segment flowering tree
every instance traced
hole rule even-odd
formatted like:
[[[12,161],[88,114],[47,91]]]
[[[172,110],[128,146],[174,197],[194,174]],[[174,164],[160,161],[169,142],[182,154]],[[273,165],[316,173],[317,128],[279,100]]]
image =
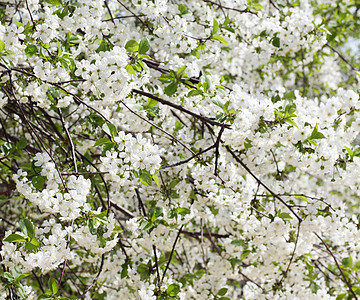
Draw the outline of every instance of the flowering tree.
[[[0,173],[1,299],[356,299],[360,293],[360,209],[360,149],[359,144],[360,114],[358,65],[352,53],[344,48],[345,43],[359,34],[359,1],[332,0],[213,0],[107,0],[103,1],[71,0],[10,0],[0,3]]]

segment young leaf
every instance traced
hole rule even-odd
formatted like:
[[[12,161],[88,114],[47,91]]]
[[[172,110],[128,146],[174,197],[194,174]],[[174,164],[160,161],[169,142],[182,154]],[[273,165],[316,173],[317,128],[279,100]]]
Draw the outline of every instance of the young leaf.
[[[23,137],[17,142],[16,146],[18,150],[19,148],[20,150],[25,148],[27,145],[27,139]]]
[[[164,91],[166,95],[170,96],[174,94],[176,91],[178,86],[177,83],[174,82],[170,84],[165,88],[165,91]]]
[[[48,285],[49,289],[54,296],[57,293],[59,289],[58,282],[55,278],[50,277],[49,282],[48,280]]]
[[[143,54],[147,52],[150,48],[150,44],[148,40],[145,38],[143,38],[140,42],[138,52],[139,54]]]
[[[211,32],[211,35],[215,35],[217,32],[219,28],[219,25],[216,19],[213,19],[213,28]]]
[[[24,237],[18,234],[13,234],[9,235],[6,239],[5,237],[4,241],[11,242],[24,242],[27,240]]]
[[[187,8],[184,4],[180,4],[179,6],[178,4],[178,10],[180,11],[181,15],[184,15],[189,13],[188,9]]]
[[[272,39],[272,45],[278,48],[280,47],[280,39],[277,37],[276,37]]]
[[[30,57],[36,54],[37,52],[37,47],[34,45],[28,45],[25,49],[25,51],[26,55]]]
[[[221,288],[218,293],[219,296],[223,296],[227,293],[228,289],[226,288]]]
[[[106,138],[101,138],[99,139],[98,139],[94,145],[95,146],[97,146],[110,143],[112,142],[108,139]]]
[[[218,35],[214,35],[212,38],[226,45],[227,45],[227,41],[222,37]]]
[[[5,43],[4,42],[0,40],[0,52],[2,52],[5,48]]]
[[[149,98],[148,99],[146,105],[147,108],[150,108],[156,106],[158,103],[159,102],[153,99]]]
[[[102,127],[103,131],[109,135],[109,136],[113,137],[117,135],[116,127],[113,124],[109,123],[104,123]]]
[[[141,183],[143,183],[145,185],[150,186],[152,182],[152,178],[151,174],[147,171],[142,171],[142,172],[139,178]]]
[[[46,0],[47,3],[53,5],[62,5],[61,1],[59,0]]]
[[[134,52],[138,51],[139,47],[139,45],[135,40],[131,40],[126,43],[125,48],[128,52]]]
[[[175,297],[180,291],[180,286],[177,284],[174,283],[170,285],[169,286],[166,291],[167,294],[171,297]]]
[[[43,187],[45,182],[45,178],[43,176],[39,175],[32,177],[31,181],[34,187],[39,190],[42,190]]]
[[[26,219],[22,219],[19,221],[19,225],[22,232],[28,237],[33,238],[35,236],[35,232],[33,224],[28,220]]]
[[[227,14],[223,24],[221,25],[223,26],[227,26],[230,22],[229,14],[228,16]]]
[[[125,68],[127,72],[131,74],[136,75],[136,73],[132,65],[126,65]]]

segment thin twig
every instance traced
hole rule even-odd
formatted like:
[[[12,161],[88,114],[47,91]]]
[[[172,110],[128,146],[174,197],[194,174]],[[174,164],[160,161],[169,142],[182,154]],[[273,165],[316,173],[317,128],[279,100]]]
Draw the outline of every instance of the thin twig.
[[[102,254],[101,262],[99,270],[97,274],[93,280],[91,284],[84,292],[80,297],[81,299],[84,299],[84,297],[89,290],[94,286],[100,275],[102,271],[104,263],[104,260],[105,254]],[[77,298],[78,300],[79,298],[79,297]]]
[[[327,46],[329,48],[339,56],[341,60],[342,60],[348,65],[349,65],[352,70],[355,71],[359,72],[359,69],[350,63],[339,51],[334,48],[328,43],[326,43],[325,46]]]
[[[154,254],[155,264],[157,276],[157,283],[159,286],[160,282],[160,276],[158,262],[156,251],[156,247],[157,246],[153,245],[153,250]]]
[[[270,193],[273,197],[277,199],[290,210],[293,214],[297,218],[299,222],[302,222],[302,220],[300,216],[280,197],[275,193],[256,176],[243,162],[231,149],[229,146],[226,146],[226,148],[237,162],[249,173],[252,177]]]
[[[143,117],[130,108],[121,100],[120,103],[122,103],[127,109],[138,117],[140,118],[151,125],[152,126],[156,128],[167,135],[172,139],[180,144],[186,149],[190,152],[195,156],[197,155],[187,146],[182,142],[172,135],[163,129],[156,125],[152,122]]]
[[[162,277],[161,282],[163,282],[167,271],[171,262],[172,257],[175,250],[176,244],[178,240],[183,227],[185,226],[183,225],[182,224],[178,232],[175,240],[173,244],[172,249],[170,253],[170,255]]]
[[[324,245],[329,253],[332,257],[334,259],[335,263],[341,274],[343,280],[347,286],[350,292],[353,296],[355,299],[359,299],[358,298],[352,288],[350,283],[347,279],[340,266],[335,256],[332,252],[331,250],[325,241],[315,232],[313,232]]]
[[[58,112],[60,116],[62,125],[63,125],[63,129],[64,129],[70,144],[71,148],[72,157],[75,171],[76,175],[78,173],[77,162],[76,160],[75,149],[72,139],[68,130],[65,124],[65,122],[62,114],[60,108],[58,108]]]

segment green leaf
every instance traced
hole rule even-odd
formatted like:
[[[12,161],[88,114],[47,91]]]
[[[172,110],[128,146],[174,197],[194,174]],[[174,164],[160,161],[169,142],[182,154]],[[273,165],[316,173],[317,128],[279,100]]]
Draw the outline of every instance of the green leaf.
[[[59,40],[58,42],[58,56],[61,56],[62,54],[61,46]]]
[[[27,139],[23,137],[17,142],[16,146],[18,150],[19,148],[20,150],[25,148],[27,145]]]
[[[10,283],[13,281],[14,277],[8,272],[4,272],[3,274],[3,278]]]
[[[178,121],[176,121],[175,124],[175,130],[181,130],[179,129],[183,128],[184,125],[182,125],[184,124]]]
[[[47,3],[53,5],[62,5],[62,2],[59,0],[46,0]]]
[[[212,38],[226,45],[227,45],[227,41],[222,37],[218,35],[214,35]]]
[[[187,67],[188,66],[184,66],[184,67],[179,68],[176,73],[177,78],[181,78],[184,74],[184,72]]]
[[[138,51],[139,47],[139,45],[135,40],[131,40],[126,43],[125,48],[128,52],[134,52]]]
[[[16,286],[17,291],[20,296],[22,299],[26,299],[28,298],[24,288],[22,284],[21,283],[17,283]]]
[[[50,277],[48,282],[48,286],[52,294],[55,295],[58,291],[59,290],[58,281],[54,278]]]
[[[350,156],[353,157],[354,156],[354,152],[349,148],[345,146],[344,146]]]
[[[336,300],[341,300],[346,298],[347,294],[345,293],[341,294],[339,294],[336,298]]]
[[[34,251],[38,249],[38,246],[35,245],[27,241],[26,243],[25,241],[25,249],[29,251]]]
[[[288,118],[284,118],[284,122],[288,123],[298,128],[297,124],[293,121],[293,118],[292,120],[289,116]]]
[[[40,244],[36,237],[34,237],[30,240],[30,244],[34,245],[35,247],[39,247],[40,245]]]
[[[145,280],[149,278],[150,276],[149,270],[149,266],[146,264],[141,264],[137,267],[137,271],[140,276],[140,280]]]
[[[178,207],[177,209],[176,207],[176,213],[180,214],[180,215],[184,216],[188,214],[190,214],[190,210],[187,208]]]
[[[52,296],[47,294],[43,294],[37,299],[40,300],[51,300],[52,298]]]
[[[180,291],[180,286],[178,284],[174,283],[170,285],[169,286],[166,291],[167,294],[171,297],[175,297]]]
[[[142,171],[139,178],[141,183],[142,183],[147,186],[150,186],[152,182],[152,177],[149,171]]]
[[[154,180],[157,185],[158,187],[159,185],[159,176],[158,178],[157,174],[153,174],[152,177],[153,181]]]
[[[285,212],[283,212],[279,214],[279,218],[284,219],[292,219],[292,217],[287,213]]]
[[[112,137],[116,136],[117,134],[116,127],[112,124],[107,122],[103,124],[102,128],[105,133]]]
[[[148,38],[142,38],[140,42],[138,52],[139,54],[143,54],[147,52],[150,48],[150,44],[148,40],[146,39]]]
[[[166,95],[170,96],[174,94],[176,92],[178,85],[178,84],[174,82],[170,84],[165,88],[165,91],[164,91]]]
[[[198,95],[202,95],[203,93],[201,90],[197,89],[195,90],[191,90],[187,95],[187,97],[197,96]]]
[[[12,275],[14,279],[15,277],[15,279],[19,277],[22,273],[22,270],[20,266],[16,266],[13,268]]]
[[[318,125],[316,124],[315,128],[313,130],[309,139],[313,140],[316,139],[324,139],[325,137],[322,133],[318,132]]]
[[[347,257],[342,259],[342,264],[347,267],[351,267],[353,265],[353,261],[351,257]]]
[[[293,114],[296,110],[296,104],[294,103],[289,103],[291,104],[287,104],[285,108],[285,117],[291,116],[295,116]]]
[[[39,190],[42,190],[43,187],[45,182],[45,178],[43,176],[39,175],[32,177],[31,181],[34,187]]]
[[[272,39],[272,45],[278,48],[280,47],[280,39],[277,37],[276,37]]]
[[[244,241],[238,240],[234,240],[230,243],[233,245],[238,246],[243,246],[241,247],[245,248],[247,247],[246,243],[242,242]]]
[[[257,3],[252,3],[251,6],[252,9],[257,10],[264,9],[264,8],[261,4]]]
[[[219,107],[223,109],[224,109],[224,104],[218,100],[213,100],[212,103],[213,103]]]
[[[223,24],[222,25],[222,26],[226,26],[230,23],[230,19],[228,14],[227,14]]]
[[[222,28],[230,32],[235,33],[235,31],[232,27],[226,26],[222,26]]]
[[[2,52],[5,48],[5,43],[4,42],[0,40],[0,52]]]
[[[125,68],[127,72],[131,74],[136,75],[136,73],[132,65],[126,65]]]
[[[35,232],[33,224],[28,220],[26,219],[22,219],[19,221],[19,225],[22,232],[28,237],[33,238],[35,236]]]
[[[242,261],[244,259],[250,254],[250,250],[244,250],[241,255],[240,257]]]
[[[147,108],[150,108],[156,106],[158,103],[159,102],[153,99],[149,98],[148,99],[146,105]]]
[[[219,25],[216,19],[213,19],[213,28],[211,32],[211,35],[215,35],[217,32],[219,28]]]
[[[159,76],[159,81],[163,82],[164,83],[168,83],[174,80],[173,76],[170,74],[161,74],[160,78]]]
[[[189,13],[188,9],[187,8],[184,4],[180,4],[179,6],[178,4],[178,10],[180,11],[181,15],[184,15]]]
[[[221,288],[217,294],[217,295],[222,296],[223,296],[227,293],[228,289],[226,288]]]
[[[92,235],[96,235],[97,233],[97,225],[96,227],[97,223],[96,225],[97,221],[93,218],[91,218],[88,220],[88,224],[89,230]]]
[[[27,240],[24,237],[18,234],[13,234],[9,235],[6,239],[5,237],[4,241],[11,242],[24,242]]]
[[[112,142],[108,139],[106,138],[102,138],[98,139],[95,143],[94,146],[97,146],[110,143]]]

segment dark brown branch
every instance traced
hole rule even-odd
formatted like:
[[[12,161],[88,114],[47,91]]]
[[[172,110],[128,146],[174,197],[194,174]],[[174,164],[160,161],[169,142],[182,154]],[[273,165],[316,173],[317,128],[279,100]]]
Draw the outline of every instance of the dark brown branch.
[[[153,245],[153,250],[154,254],[155,264],[157,276],[157,283],[159,286],[160,282],[160,274],[159,269],[157,256],[156,251],[156,247],[157,246]],[[160,288],[160,286],[157,287]]]
[[[188,162],[195,158],[196,158],[200,155],[206,152],[207,152],[215,147],[215,145],[213,145],[197,153],[189,158],[178,162],[170,165],[167,165],[161,166],[161,169],[164,169],[172,167],[179,166]]]
[[[61,120],[61,121],[63,128],[64,129],[67,136],[68,140],[70,144],[72,156],[75,172],[77,175],[78,171],[76,157],[75,152],[75,148],[72,139],[68,130],[65,124],[65,122],[60,109],[59,107],[58,112],[60,116]]]
[[[185,225],[181,225],[180,229],[179,230],[175,240],[172,247],[172,250],[171,250],[169,258],[164,271],[163,274],[161,281],[162,283],[164,279],[167,271],[171,262],[172,257],[175,250],[176,245],[182,230],[184,226]]]
[[[139,206],[139,211],[140,215],[142,212],[143,216],[147,216],[147,213],[146,213],[144,205],[139,192],[137,188],[135,188],[136,195],[138,200]]]
[[[324,245],[326,248],[328,252],[332,257],[334,259],[335,263],[341,274],[342,278],[344,282],[347,286],[350,292],[353,296],[355,299],[359,299],[358,298],[352,288],[350,283],[347,279],[340,266],[335,256],[332,252],[331,250],[325,241],[315,232],[313,232]]]
[[[214,175],[216,176],[218,175],[217,171],[218,165],[219,151],[219,147],[221,139],[221,137],[224,131],[225,127],[223,126],[222,126],[217,138],[217,139],[214,146],[215,146],[216,149],[215,154],[215,166]]]
[[[206,123],[208,123],[215,126],[223,126],[228,129],[230,128],[230,125],[217,122],[207,117],[202,116],[191,111],[187,109],[182,106],[169,101],[161,98],[150,93],[135,89],[133,89],[132,92],[152,99],[157,101],[164,105],[166,105],[174,108],[181,111],[182,112],[190,115]]]
[[[80,297],[82,299],[84,299],[84,297],[89,290],[91,290],[91,289],[95,284],[99,277],[102,271],[104,263],[105,254],[102,254],[101,262],[99,270],[97,274],[93,280],[91,284],[84,292]],[[78,297],[77,299],[79,299]]]
[[[33,25],[32,26],[35,31],[36,26],[31,12],[28,4],[28,0],[25,0],[28,13],[29,13],[31,21]]]
[[[231,236],[229,234],[225,235],[213,233],[207,232],[203,232],[203,236],[207,236],[205,237],[211,236],[217,238],[227,238]],[[201,232],[193,232],[182,230],[181,233],[182,233],[189,236],[193,237],[197,237],[201,235]]]

